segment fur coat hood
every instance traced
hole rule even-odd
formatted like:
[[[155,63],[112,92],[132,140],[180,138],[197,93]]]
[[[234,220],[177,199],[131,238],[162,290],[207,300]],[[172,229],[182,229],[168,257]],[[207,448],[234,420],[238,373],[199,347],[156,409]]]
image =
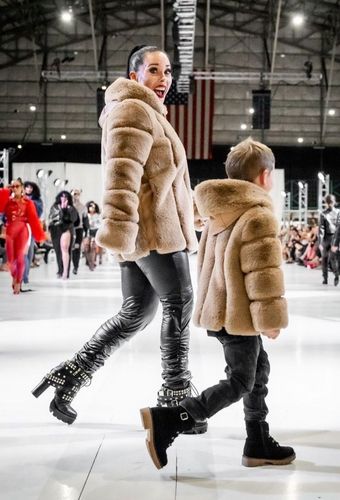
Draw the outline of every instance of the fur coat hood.
[[[204,181],[196,187],[195,194],[195,199],[199,213],[204,217],[209,217],[210,229],[214,235],[230,226],[246,211],[255,206],[268,208],[269,210],[273,210],[271,198],[264,190],[253,183],[241,180],[221,179]]]
[[[168,253],[183,250],[193,251],[198,247],[193,222],[193,204],[185,150],[176,133],[166,118],[166,109],[153,91],[137,82],[124,78],[119,78],[106,89],[105,98],[106,105],[102,112],[100,119],[102,130],[102,160],[104,175],[103,220],[96,237],[97,243],[115,254],[119,260],[136,260],[147,255],[154,250],[160,253]]]
[[[229,334],[242,335],[256,335],[263,332],[286,327],[288,322],[287,305],[284,296],[284,285],[281,264],[281,244],[278,238],[278,224],[273,212],[273,205],[268,193],[256,185],[246,181],[226,179],[204,181],[195,188],[195,200],[200,214],[209,219],[201,237],[198,255],[198,286],[194,317],[195,324],[211,331],[217,332],[224,328]]]

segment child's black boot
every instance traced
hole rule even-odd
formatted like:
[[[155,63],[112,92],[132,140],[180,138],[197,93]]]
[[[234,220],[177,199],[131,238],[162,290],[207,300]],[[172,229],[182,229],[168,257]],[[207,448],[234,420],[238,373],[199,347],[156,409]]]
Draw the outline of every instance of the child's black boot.
[[[247,467],[253,467],[265,465],[286,465],[292,462],[296,456],[293,448],[285,446],[282,446],[270,436],[268,423],[263,421],[246,421],[247,438],[245,443],[242,460],[242,464]]]
[[[186,430],[190,430],[195,424],[194,420],[187,412],[184,408],[180,406],[174,407],[162,407],[144,408],[140,410],[143,425],[147,432],[146,443],[149,454],[156,468],[160,469],[167,464],[167,456],[166,452],[168,448],[179,434]]]
[[[181,401],[187,397],[193,397],[193,391],[195,396],[199,394],[197,390],[190,381],[186,388],[180,389],[171,389],[163,384],[161,388],[157,394],[157,406],[162,407],[174,407],[179,405]],[[206,420],[202,421],[196,422],[193,428],[183,432],[185,434],[202,434],[206,432],[208,425]]]

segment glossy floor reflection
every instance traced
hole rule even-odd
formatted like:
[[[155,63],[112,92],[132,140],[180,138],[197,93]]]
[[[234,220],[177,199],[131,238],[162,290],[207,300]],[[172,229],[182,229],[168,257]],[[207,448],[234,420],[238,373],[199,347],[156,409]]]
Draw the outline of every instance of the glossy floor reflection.
[[[229,500],[313,500],[340,500],[340,406],[339,402],[340,356],[340,287],[322,286],[320,270],[310,271],[294,265],[284,267],[290,310],[290,325],[276,341],[264,340],[272,365],[268,399],[269,420],[273,436],[283,443],[294,446],[298,459],[290,466],[249,469],[240,466],[245,435],[241,402],[224,410],[210,420],[208,433],[202,436],[181,436],[168,451],[169,465],[159,472],[154,468],[147,454],[138,411],[140,407],[155,404],[156,394],[160,386],[159,333],[160,311],[151,326],[117,352],[95,376],[90,387],[81,390],[74,403],[79,417],[71,427],[54,419],[48,409],[53,392],[50,388],[37,400],[29,393],[49,369],[70,356],[93,334],[100,323],[118,310],[120,304],[119,267],[107,262],[92,273],[83,265],[79,274],[66,282],[55,279],[54,263],[32,270],[30,287],[35,291],[14,296],[10,292],[10,282],[8,273],[0,273],[1,365],[0,390],[0,500],[166,500],[170,499]],[[207,338],[204,331],[193,327],[190,361],[194,384],[201,389],[224,377],[224,362],[221,346],[213,339]],[[195,255],[190,259],[195,277]]]

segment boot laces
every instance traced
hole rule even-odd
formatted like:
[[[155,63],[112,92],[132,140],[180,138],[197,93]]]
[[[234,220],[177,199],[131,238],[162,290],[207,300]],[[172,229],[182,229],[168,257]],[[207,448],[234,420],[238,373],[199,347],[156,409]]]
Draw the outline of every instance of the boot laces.
[[[166,443],[166,447],[170,447],[173,443],[176,438],[177,438],[180,433],[179,431],[176,431],[174,435],[170,436]]]
[[[268,438],[271,443],[276,447],[279,448],[280,446],[278,442],[270,435],[269,434]]]

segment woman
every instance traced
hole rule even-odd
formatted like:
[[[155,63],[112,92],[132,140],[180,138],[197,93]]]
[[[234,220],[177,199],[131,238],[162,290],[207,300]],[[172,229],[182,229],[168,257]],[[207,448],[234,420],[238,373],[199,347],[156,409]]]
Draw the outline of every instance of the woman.
[[[72,249],[73,274],[78,274],[79,263],[80,261],[83,238],[86,233],[88,229],[88,224],[87,209],[80,200],[81,189],[75,189],[71,191],[73,203],[73,205],[76,209],[78,213],[78,223],[75,225],[74,230],[75,235],[74,239],[74,243]]]
[[[96,265],[95,263],[96,259],[97,247],[95,240],[96,234],[100,226],[101,221],[100,210],[98,205],[93,201],[91,201],[86,204],[87,208],[88,226],[89,226],[88,235],[85,239],[84,244],[84,250],[86,259],[86,263],[91,271],[93,271]]]
[[[19,294],[21,290],[21,286],[25,265],[25,250],[27,246],[29,238],[29,233],[28,224],[36,241],[45,241],[45,234],[39,221],[34,203],[24,196],[24,190],[22,180],[18,178],[11,183],[8,189],[0,189],[0,212],[4,213],[6,220],[6,252],[10,271],[12,278],[12,288],[14,294]]]
[[[171,67],[167,54],[154,47],[142,46],[133,50],[128,60],[128,78],[119,78],[107,89],[105,97],[106,105],[100,119],[102,130],[102,159],[104,167],[104,189],[102,222],[95,239],[99,245],[114,253],[120,262],[123,302],[120,312],[100,326],[95,334],[71,360],[63,363],[49,373],[32,393],[37,397],[51,384],[57,389],[49,410],[60,420],[71,424],[77,415],[70,403],[81,386],[89,382],[92,375],[117,348],[147,326],[155,315],[159,300],[162,304],[163,316],[161,331],[161,352],[164,384],[158,394],[158,405],[175,405],[191,392],[190,381],[191,375],[188,369],[189,327],[193,302],[193,294],[188,261],[188,251],[196,251],[197,243],[194,228],[192,195],[184,147],[166,118],[165,98],[172,82]],[[198,425],[194,432],[206,432],[205,422]]]
[[[69,278],[70,264],[70,260],[74,229],[74,225],[78,219],[78,211],[74,208],[71,194],[67,191],[61,191],[56,197],[55,203],[51,206],[49,217],[49,230],[56,255],[58,269],[57,276],[65,280]]]
[[[41,197],[40,190],[38,186],[35,182],[25,181],[24,184],[24,192],[26,197],[34,202],[37,213],[39,220],[42,215],[43,211],[43,203]],[[28,250],[25,256],[25,268],[23,277],[23,281],[25,284],[29,283],[29,275],[30,269],[34,256],[34,247],[35,245],[33,236],[31,234]]]

